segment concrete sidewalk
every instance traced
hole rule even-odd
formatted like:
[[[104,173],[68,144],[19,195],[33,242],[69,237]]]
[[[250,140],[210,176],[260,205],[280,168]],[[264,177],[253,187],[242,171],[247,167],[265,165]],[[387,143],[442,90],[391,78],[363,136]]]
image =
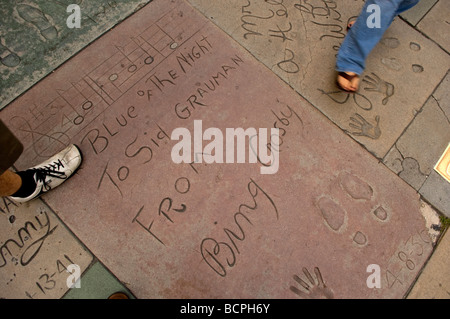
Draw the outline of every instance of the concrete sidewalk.
[[[135,298],[450,298],[449,235],[443,232],[450,216],[450,183],[434,169],[450,142],[450,44],[448,22],[450,4],[443,0],[422,0],[419,5],[397,18],[369,59],[358,94],[352,95],[338,91],[335,85],[334,60],[348,20],[359,12],[363,3],[336,0],[308,2],[289,0],[259,2],[250,0],[101,1],[78,1],[83,15],[82,29],[67,29],[65,8],[70,1],[55,1],[51,6],[46,0],[18,5],[0,4],[0,11],[9,18],[0,27],[1,117],[23,142],[26,150],[15,166],[18,171],[39,163],[70,143],[79,145],[85,158],[80,171],[61,187],[29,203],[18,205],[4,197],[0,203],[1,227],[0,298],[105,298],[120,290]],[[279,152],[279,164],[274,174],[261,174],[262,163],[217,164],[220,143],[211,143],[202,135],[204,147],[195,149],[190,163],[174,164],[172,150],[176,142],[169,137],[176,128],[187,128],[195,139],[195,120],[201,120],[203,132],[212,127],[224,135],[227,128],[279,128],[279,140],[268,139],[259,143]],[[370,265],[379,265],[381,288],[369,287]],[[73,263],[80,275],[80,288],[68,288],[71,279],[78,276],[67,273]],[[26,37],[20,42],[11,34],[18,28]]]

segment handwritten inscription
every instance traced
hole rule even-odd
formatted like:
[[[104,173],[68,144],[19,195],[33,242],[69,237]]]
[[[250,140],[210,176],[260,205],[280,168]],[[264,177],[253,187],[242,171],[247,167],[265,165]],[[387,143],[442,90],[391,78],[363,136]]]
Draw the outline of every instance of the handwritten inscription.
[[[262,186],[251,178],[247,185],[247,190],[250,197],[249,201],[238,204],[237,212],[232,215],[233,224],[223,227],[223,231],[213,237],[206,237],[201,241],[200,248],[203,260],[216,274],[225,277],[230,268],[236,265],[238,257],[241,252],[239,243],[247,239],[248,227],[254,227],[254,222],[265,203],[264,211],[272,215],[275,222],[279,217],[279,211],[270,194],[266,192]],[[146,204],[141,205],[132,221],[150,235],[153,240],[161,245],[161,249],[172,244],[166,237],[169,231],[179,223],[177,216],[194,213],[188,205],[186,196],[191,194],[192,185],[191,178],[187,176],[179,176],[174,183],[175,195],[170,195],[161,199],[158,206],[153,209]],[[276,104],[272,106],[269,113],[269,122],[275,128],[280,129],[280,137],[278,145],[272,145],[268,143],[267,148],[281,151],[291,129],[295,126],[300,129],[300,137],[304,139],[304,124],[300,113],[293,107],[276,98]],[[190,166],[195,175],[202,174],[197,164],[193,162]],[[267,203],[272,208],[267,209]]]
[[[135,164],[139,165],[143,165],[151,162],[156,151],[160,148],[167,144],[170,138],[162,127],[156,124],[156,131],[148,142],[147,137],[148,133],[144,132],[143,136],[145,140],[139,143],[140,137],[139,135],[129,142],[123,151],[125,157],[128,163],[119,164],[120,166],[112,172],[108,162],[105,166],[100,176],[97,189],[100,190],[103,184],[109,181],[116,189],[123,198],[123,193],[119,184],[127,179],[130,173],[131,164],[128,160],[135,159]],[[108,145],[108,138],[104,136],[100,137],[104,139],[104,146],[103,150],[105,150]],[[96,139],[100,138],[96,135]]]
[[[57,259],[52,261],[49,265],[51,265],[47,271],[39,275],[34,283],[34,285],[25,291],[25,296],[31,299],[42,297],[46,298],[47,295],[54,290],[57,289],[61,282],[65,283],[66,279],[71,273],[68,269],[69,265],[75,264],[72,260],[67,254],[63,254],[63,256]]]
[[[18,204],[13,201],[7,197],[1,197],[0,204],[0,213],[4,214],[5,216],[12,213],[14,209],[18,207]],[[11,210],[10,208],[11,205]]]
[[[241,223],[243,222],[248,227],[252,226],[251,218],[257,218],[258,214],[257,209],[260,207],[262,198],[269,201],[272,208],[271,214],[277,221],[279,217],[278,210],[272,198],[252,179],[247,185],[247,190],[251,197],[250,203],[243,203],[238,206],[238,210],[233,216],[234,223],[233,227],[223,229],[225,240],[219,241],[214,238],[209,237],[202,240],[200,247],[203,259],[214,272],[223,277],[227,276],[227,268],[234,267],[237,261],[237,255],[241,253],[236,241],[244,241],[246,238],[245,228]]]
[[[43,211],[37,216],[35,216],[35,221],[27,221],[24,226],[17,231],[17,237],[8,239],[0,246],[0,268],[6,266],[8,262],[10,262],[16,265],[26,266],[34,259],[39,252],[44,242],[55,230],[57,226],[53,227],[51,226],[49,217],[47,212]]]
[[[415,269],[423,262],[426,257],[424,254],[424,248],[431,244],[432,241],[426,229],[412,234],[394,253],[391,257],[386,270],[384,274],[384,278],[387,284],[387,287],[391,289],[396,285],[400,285],[403,286],[407,280],[408,274],[418,269]]]
[[[186,100],[186,102],[175,103],[175,112],[178,118],[182,119],[186,119],[190,118],[194,110],[198,107],[203,107],[207,106],[203,100],[209,93],[216,91],[222,83],[230,78],[230,74],[240,67],[244,62],[242,58],[237,55],[231,57],[227,63],[220,66],[218,71],[210,77],[208,81],[203,82]]]
[[[161,200],[156,214],[149,212],[144,212],[151,215],[152,221],[147,225],[143,220],[141,215],[144,211],[145,205],[141,207],[136,215],[131,222],[136,223],[140,226],[158,242],[164,246],[166,246],[166,242],[161,237],[158,230],[162,228],[163,224],[174,224],[175,220],[174,216],[181,214],[188,213],[188,206],[179,200],[172,197],[166,197]],[[185,177],[179,177],[174,184],[174,188],[179,195],[186,195],[190,190],[190,180]]]
[[[91,260],[89,255],[78,242],[57,219],[49,208],[39,200],[32,201],[24,204],[17,204],[4,197],[0,202],[0,217],[3,228],[0,243],[0,269],[2,280],[1,298],[31,298],[35,299],[50,298],[60,298],[67,290],[66,279],[70,274],[66,269],[72,264],[77,264],[83,270]]]
[[[156,77],[152,77],[152,72],[164,60],[179,49],[204,23],[194,23],[193,28],[185,28],[184,20],[189,18],[189,11],[176,17],[181,23],[165,31],[161,26],[167,26],[173,19],[173,15],[178,13],[169,9],[167,13],[156,22],[151,24],[124,42],[114,46],[115,50],[111,56],[92,68],[88,73],[67,83],[63,82],[57,86],[52,94],[48,94],[51,98],[36,102],[28,107],[29,112],[11,118],[10,122],[11,128],[18,132],[22,141],[30,144],[31,148],[26,150],[24,157],[32,161],[37,161],[51,156],[69,144],[72,138],[82,131],[100,115],[118,100],[143,78],[148,79],[148,83],[154,86],[152,90],[158,90],[157,86],[162,86]],[[211,49],[205,37],[199,37],[191,48],[191,50],[180,52],[180,64],[186,72],[198,60]],[[102,12],[99,16],[91,17],[84,15],[94,21],[108,10],[115,10],[116,6],[115,2],[110,2],[102,8]],[[126,121],[130,121],[126,117],[133,114],[126,112],[117,117],[117,124],[124,125]],[[149,90],[138,90],[138,95],[150,98],[153,93]],[[96,139],[93,131],[88,139]],[[99,147],[101,141],[106,141],[99,137],[97,141]],[[113,135],[109,125],[105,124]],[[169,74],[175,78],[179,75]]]
[[[252,1],[247,0],[242,7],[241,26],[244,31],[243,36],[245,40],[256,37],[262,37],[268,39],[270,43],[272,40],[279,41],[282,43],[293,42],[295,37],[293,25],[289,18],[289,7],[284,4],[284,0],[265,0],[262,7],[260,2],[257,3]],[[296,60],[294,51],[284,46],[283,59],[277,62],[276,65],[285,72],[294,74],[300,72],[300,64]]]
[[[206,54],[211,53],[213,48],[207,37],[203,36],[203,37],[196,41],[189,51],[178,53],[176,56],[178,66],[178,70],[173,69],[163,72],[163,75],[159,74],[153,74],[148,77],[144,82],[152,85],[147,88],[147,95],[150,101],[153,94],[152,92],[156,90],[160,92],[163,92],[167,86],[175,86],[180,73],[186,74],[188,70],[194,67],[196,63],[203,58]]]
[[[307,38],[310,36],[309,30],[315,30],[319,41],[326,40],[332,40],[331,45],[332,49],[337,51],[345,35],[341,13],[335,0],[320,0],[316,1],[302,0],[291,1],[279,0],[265,0],[262,4],[260,1],[246,0],[241,7],[241,26],[244,40],[250,40],[258,38],[265,39],[270,43],[273,41],[279,41],[285,45],[281,46],[283,51],[279,52],[283,58],[275,63],[278,68],[287,74],[295,74],[301,71],[301,65],[294,49],[287,46],[289,42],[294,43],[298,41],[299,37],[297,33],[304,31],[303,36]],[[304,29],[294,28],[293,22],[302,21]]]
[[[243,242],[246,238],[246,232],[249,228],[254,227],[253,221],[257,218],[259,210],[262,204],[262,200],[269,203],[270,209],[265,208],[264,211],[269,212],[276,222],[279,218],[279,212],[275,202],[269,194],[255,181],[251,179],[247,186],[248,193],[251,197],[250,203],[247,202],[239,204],[237,211],[233,215],[233,219],[234,223],[230,226],[224,227],[222,232],[217,235],[223,238],[218,240],[217,237],[208,237],[203,239],[200,246],[201,252],[203,259],[212,270],[221,277],[225,277],[230,269],[236,265],[238,256],[241,252],[239,248],[239,242]],[[274,118],[273,127],[279,129],[280,136],[278,145],[267,145],[268,149],[274,149],[281,152],[286,139],[290,130],[295,126],[300,127],[300,137],[304,139],[304,123],[299,113],[291,106],[277,99],[277,104],[271,108],[270,113]],[[198,170],[193,166],[190,167],[198,174]]]

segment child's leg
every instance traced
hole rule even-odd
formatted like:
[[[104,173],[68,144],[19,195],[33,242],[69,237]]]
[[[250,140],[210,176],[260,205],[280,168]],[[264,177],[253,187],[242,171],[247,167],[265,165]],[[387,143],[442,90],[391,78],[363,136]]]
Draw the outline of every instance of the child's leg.
[[[403,0],[381,1],[383,0],[367,0],[364,5],[361,13],[358,18],[349,31],[341,46],[337,56],[336,69],[339,72],[352,72],[361,75],[365,68],[366,60],[369,54],[378,43],[387,29],[391,24]],[[380,10],[380,23],[379,27],[370,28],[367,21],[371,21],[373,12],[370,10],[372,5],[376,5]]]

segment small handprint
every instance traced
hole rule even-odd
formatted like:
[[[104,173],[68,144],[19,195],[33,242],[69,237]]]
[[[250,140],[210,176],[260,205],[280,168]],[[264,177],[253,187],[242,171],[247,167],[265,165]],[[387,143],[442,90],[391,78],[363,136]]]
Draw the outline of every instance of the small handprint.
[[[306,268],[303,268],[303,272],[309,282],[304,281],[296,275],[293,276],[293,279],[307,291],[305,292],[292,285],[289,289],[300,297],[308,299],[317,299],[322,298],[329,299],[333,299],[334,295],[331,289],[326,286],[323,280],[322,276],[318,267],[314,267],[314,272],[316,276],[316,281],[312,276]]]
[[[355,113],[355,117],[351,117],[350,120],[354,123],[350,123],[349,126],[359,131],[352,132],[350,133],[356,136],[363,136],[368,137],[372,139],[378,139],[381,135],[381,131],[379,126],[380,118],[378,115],[375,118],[375,125],[374,125],[370,123],[358,113]]]
[[[364,76],[363,82],[368,84],[368,86],[363,89],[367,91],[377,92],[385,95],[384,99],[382,100],[382,104],[385,105],[388,103],[390,96],[391,98],[394,94],[394,85],[381,79],[381,78],[374,73],[372,71],[372,77],[368,75]]]

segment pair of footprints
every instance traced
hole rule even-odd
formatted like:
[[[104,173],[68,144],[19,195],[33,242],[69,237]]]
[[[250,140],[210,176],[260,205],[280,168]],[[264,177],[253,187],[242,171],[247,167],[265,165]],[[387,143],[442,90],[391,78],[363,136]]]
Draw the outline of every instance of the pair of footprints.
[[[55,40],[58,36],[58,32],[56,28],[49,20],[43,12],[39,9],[33,6],[23,3],[16,5],[16,10],[18,15],[25,21],[35,26],[39,31],[42,36],[47,40]],[[20,64],[21,60],[17,53],[13,52],[10,48],[7,47],[3,40],[0,37],[0,63],[7,67],[13,68]]]
[[[403,65],[400,61],[395,58],[382,58],[381,63],[390,69],[396,71],[400,71],[403,69]],[[381,40],[381,44],[391,49],[395,49],[400,46],[400,42],[397,38],[393,37],[388,37]],[[411,51],[417,52],[421,50],[421,45],[415,42],[410,42],[409,47]],[[414,73],[422,73],[424,70],[423,66],[418,64],[412,64],[411,68]]]
[[[336,233],[341,233],[345,231],[345,227],[347,220],[347,214],[345,209],[337,202],[329,196],[325,195],[318,198],[316,204],[325,223],[329,228],[331,230]],[[370,201],[373,196],[373,190],[371,186],[353,174],[346,172],[341,172],[337,178],[341,189],[354,200],[363,201]],[[389,220],[389,215],[385,208],[382,205],[378,205],[371,211],[372,217],[381,222],[385,222]],[[354,243],[361,247],[366,246],[368,242],[367,236],[362,232],[358,230],[352,236]]]
[[[290,290],[301,298],[308,298],[312,299],[321,298],[331,299],[334,298],[334,293],[325,283],[319,268],[314,267],[314,277],[306,267],[302,268],[303,276],[293,275],[293,278],[297,284],[296,286],[290,286]],[[317,199],[316,203],[327,226],[333,231],[337,233],[342,233],[345,227],[347,216],[345,209],[341,207],[338,203],[328,196],[322,196]],[[373,190],[371,186],[358,177],[348,172],[341,172],[337,178],[340,186],[352,199],[357,200],[370,201],[373,196]],[[390,214],[380,205],[375,207],[371,213],[373,217],[382,222],[388,221]],[[353,241],[359,246],[365,246],[368,242],[367,236],[359,230],[353,236]]]

